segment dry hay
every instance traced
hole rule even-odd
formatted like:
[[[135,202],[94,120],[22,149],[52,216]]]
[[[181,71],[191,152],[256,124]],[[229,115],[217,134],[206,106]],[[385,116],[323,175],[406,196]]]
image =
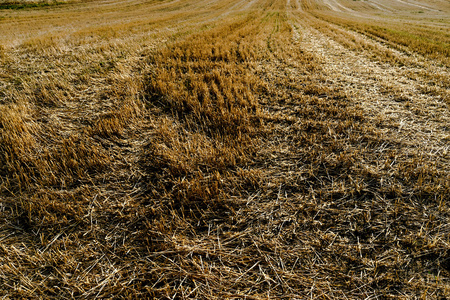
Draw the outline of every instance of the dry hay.
[[[1,35],[0,136],[0,296],[5,298],[62,299],[157,298],[164,299],[370,299],[449,298],[450,294],[449,154],[448,67],[443,56],[422,54],[412,44],[396,46],[394,36],[375,37],[366,23],[349,16],[344,22],[318,2],[286,3],[282,1],[159,1],[91,2],[61,6],[44,11],[36,8],[10,12],[20,26],[9,20],[0,23]],[[366,14],[357,4],[333,1]],[[88,25],[74,25],[78,17]],[[58,32],[48,31],[55,25],[61,26]]]

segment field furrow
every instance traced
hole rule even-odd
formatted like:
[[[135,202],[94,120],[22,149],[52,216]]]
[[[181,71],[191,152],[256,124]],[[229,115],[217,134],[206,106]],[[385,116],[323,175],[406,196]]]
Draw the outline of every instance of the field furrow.
[[[449,171],[448,142],[450,128],[446,125],[450,123],[447,99],[448,91],[445,86],[438,82],[431,88],[427,79],[423,74],[433,74],[438,77],[446,78],[448,69],[433,66],[426,60],[418,66],[399,66],[389,63],[370,60],[365,54],[349,50],[318,31],[307,27],[303,27],[299,29],[301,33],[302,47],[312,53],[317,53],[323,61],[323,70],[326,77],[326,85],[342,88],[352,99],[357,99],[355,104],[365,110],[364,115],[372,120],[373,124],[382,128],[387,139],[391,139],[395,143],[404,145],[404,151],[419,151],[426,155],[430,155],[429,160],[440,161],[444,170]],[[383,44],[377,47],[384,48]]]

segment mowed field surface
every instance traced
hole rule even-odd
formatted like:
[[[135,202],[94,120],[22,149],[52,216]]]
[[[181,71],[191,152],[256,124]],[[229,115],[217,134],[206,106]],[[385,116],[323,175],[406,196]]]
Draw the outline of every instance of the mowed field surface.
[[[121,1],[0,2],[0,298],[9,299],[450,299],[450,119],[449,106],[450,2],[443,0],[240,0],[129,0]]]

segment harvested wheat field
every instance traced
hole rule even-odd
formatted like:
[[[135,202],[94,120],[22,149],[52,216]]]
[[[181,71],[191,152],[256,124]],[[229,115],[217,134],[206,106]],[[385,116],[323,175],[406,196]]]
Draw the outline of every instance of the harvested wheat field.
[[[450,299],[450,1],[444,0],[92,0],[0,2],[0,299]]]

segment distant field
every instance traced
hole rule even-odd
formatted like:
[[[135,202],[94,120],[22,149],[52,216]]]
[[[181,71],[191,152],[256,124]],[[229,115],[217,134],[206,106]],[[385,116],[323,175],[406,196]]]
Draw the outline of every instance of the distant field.
[[[0,298],[6,299],[450,299],[450,1],[440,0],[207,0],[108,0],[100,1],[0,1]]]
[[[5,0],[0,0],[0,10],[17,10],[45,8],[45,7],[61,5],[69,3],[68,1],[42,0],[36,0],[38,1],[30,0],[26,1],[18,0],[19,1],[11,0],[13,1]],[[70,1],[71,4],[76,2],[74,1]]]

